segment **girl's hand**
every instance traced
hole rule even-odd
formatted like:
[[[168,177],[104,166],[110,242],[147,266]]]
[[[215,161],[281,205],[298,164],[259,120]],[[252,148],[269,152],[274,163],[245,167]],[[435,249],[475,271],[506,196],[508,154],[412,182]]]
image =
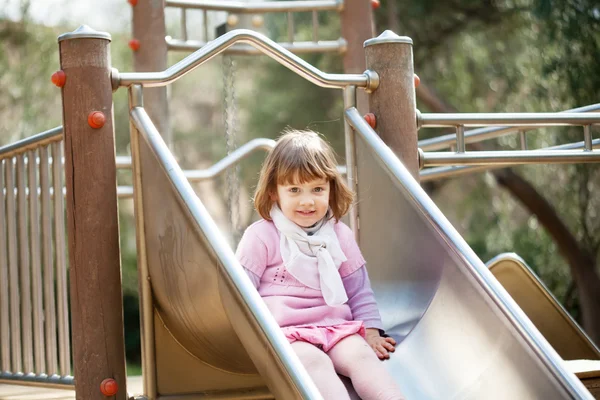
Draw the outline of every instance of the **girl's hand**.
[[[369,345],[375,352],[379,359],[390,359],[390,353],[395,351],[395,347],[396,343],[394,339],[390,337],[381,337],[378,329],[368,328],[366,331],[366,335],[365,339]]]

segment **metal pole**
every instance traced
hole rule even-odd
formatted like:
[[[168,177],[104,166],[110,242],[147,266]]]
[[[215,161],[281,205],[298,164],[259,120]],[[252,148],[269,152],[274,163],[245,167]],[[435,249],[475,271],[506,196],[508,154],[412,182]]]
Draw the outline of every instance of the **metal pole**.
[[[465,153],[433,152],[426,152],[422,153],[423,158],[422,162],[424,167],[436,166],[459,165],[502,165],[506,166],[510,165],[533,164],[558,163],[591,163],[600,162],[600,151],[562,150],[534,150],[528,151],[517,150],[513,151],[476,151]]]
[[[591,151],[593,147],[592,143],[593,141],[591,130],[591,125],[584,125],[583,129],[584,131],[584,149],[587,151]]]
[[[368,69],[376,72],[379,76],[379,87],[370,96],[371,112],[375,114],[377,121],[376,131],[382,139],[397,155],[415,178],[419,180],[419,166],[417,146],[416,101],[414,81],[414,73],[412,47],[412,39],[405,37],[401,37],[388,30],[376,38],[368,40],[364,44]]]
[[[4,173],[8,160],[0,161],[0,167],[2,167],[0,171],[0,266],[0,287],[5,288],[9,288],[9,278],[7,265],[7,246],[6,241],[7,237],[6,232],[7,223],[5,201],[9,192],[5,186]],[[1,365],[2,371],[12,371],[11,366],[11,361],[10,357],[11,353],[10,339],[11,337],[9,312],[10,314],[9,301],[9,290],[0,290],[0,343]]]
[[[6,212],[8,235],[8,259],[10,302],[10,314],[12,357],[12,368],[13,372],[22,372],[21,330],[21,325],[19,309],[19,287],[18,264],[18,257],[17,240],[15,195],[14,174],[14,158],[5,159],[6,187],[6,194],[7,198],[6,205]]]
[[[313,42],[317,43],[319,40],[319,27],[318,12],[313,10],[312,15],[312,23],[313,31],[312,38]]]
[[[526,131],[522,130],[518,132],[520,133],[519,134],[521,149],[523,150],[527,150],[528,146],[527,145]]]
[[[458,125],[456,128],[456,152],[460,153],[464,153],[466,149],[465,146],[465,138],[464,133],[465,135],[464,125]]]
[[[53,246],[53,242],[51,224],[52,217],[51,212],[49,167],[49,156],[48,147],[45,146],[39,149],[40,165],[39,164],[40,172],[41,210],[42,218],[41,224],[42,228],[42,249],[43,271],[44,301],[46,356],[46,372],[49,376],[57,374],[57,355],[56,332],[56,312],[54,283]]]
[[[182,39],[185,41],[189,40],[188,39],[187,26],[187,9],[182,7],[181,12],[181,23]]]
[[[118,387],[114,400],[123,400],[127,399],[125,365],[119,233],[116,185],[116,171],[110,55],[110,35],[82,25],[76,31],[59,36],[61,68],[69,78],[62,91],[65,156],[65,173],[67,193],[66,206],[67,211],[71,300],[71,318],[76,396],[78,400],[105,400],[99,385],[106,379],[113,381]]]
[[[150,279],[146,255],[146,248],[145,227],[141,186],[141,167],[139,153],[139,133],[132,122],[130,116],[130,127],[133,175],[135,189],[134,194],[134,211],[136,223],[136,243],[137,249],[140,292],[140,313],[142,352],[142,363],[144,394],[150,399],[155,399],[157,395],[156,368],[154,329],[154,311]],[[129,90],[129,101],[130,109],[143,106],[142,88],[138,85],[132,85]]]
[[[166,70],[167,66],[168,47],[165,39],[167,35],[165,21],[165,0],[147,0],[138,2],[132,9],[133,20],[132,25],[134,38],[140,41],[140,48],[134,52],[134,70],[140,72],[150,72]],[[144,93],[146,101],[146,109],[168,146],[171,140],[171,130],[167,89],[162,87],[145,88]],[[182,17],[183,19],[186,11],[184,6]]]
[[[55,265],[57,293],[58,329],[59,358],[60,376],[70,375],[71,371],[68,311],[66,247],[64,217],[65,213],[64,202],[64,197],[60,195],[53,196],[54,206],[55,252]],[[56,162],[62,159],[62,152],[63,142],[52,143],[51,147],[53,162],[52,166],[53,176],[53,188],[55,194],[61,194],[63,189],[63,166],[61,162]]]
[[[344,119],[345,146],[346,168],[346,180],[349,187],[356,197],[357,192],[356,155],[356,150],[355,135],[354,131],[348,122]],[[351,107],[356,107],[357,98],[356,87],[354,86],[349,86],[344,89],[344,108],[345,110]],[[352,204],[349,211],[349,217],[350,227],[354,233],[357,241],[359,240],[358,231],[358,209],[355,204]]]
[[[288,42],[293,44],[294,40],[294,30],[295,32],[293,13],[288,11],[287,15],[288,35]]]
[[[27,204],[26,181],[26,169],[25,165],[24,154],[21,154],[16,157],[17,163],[17,191],[18,237],[20,280],[21,325],[22,333],[21,337],[23,352],[23,373],[29,374],[34,372],[33,357],[32,316],[31,291],[31,285],[29,240],[27,220],[28,209]]]
[[[38,191],[37,156],[35,151],[31,150],[28,154],[29,207],[30,223],[31,257],[32,292],[33,310],[33,337],[34,341],[35,373],[40,374],[45,373],[44,366],[44,330],[43,307],[43,298],[41,260],[40,230],[39,219],[40,215],[39,210],[39,202],[37,194]]]

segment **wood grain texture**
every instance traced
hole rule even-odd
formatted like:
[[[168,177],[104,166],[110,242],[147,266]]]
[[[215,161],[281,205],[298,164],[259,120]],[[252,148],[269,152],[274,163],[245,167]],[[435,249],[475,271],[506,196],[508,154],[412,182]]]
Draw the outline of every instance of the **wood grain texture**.
[[[364,0],[346,0],[344,3],[344,9],[341,14],[342,37],[347,41],[347,49],[343,58],[343,62],[344,72],[350,74],[362,74],[366,69],[366,63],[363,43],[374,36],[374,30],[372,6],[370,1]],[[367,93],[363,90],[357,90],[357,109],[363,114],[368,112],[369,108],[369,98]]]
[[[370,95],[370,109],[377,119],[376,131],[385,143],[392,149],[415,178],[419,179],[417,131],[416,120],[416,107],[412,45],[401,43],[383,43],[369,46],[365,48],[367,68],[375,71],[379,74],[380,80],[379,88]]]
[[[120,387],[115,399],[124,400],[126,395],[119,234],[116,186],[116,176],[109,41],[102,39],[81,39],[63,40],[60,44],[61,69],[66,73],[67,81],[62,91],[63,99],[63,118],[65,145],[65,170],[67,193],[66,197],[70,276],[72,337],[77,399],[83,400],[106,399],[100,391],[100,383],[106,378],[114,378]],[[91,128],[86,121],[91,111],[102,111],[106,117],[105,125],[98,129]]]
[[[164,0],[139,0],[137,5],[132,8],[133,20],[133,38],[140,40],[140,48],[133,53],[135,72],[159,72],[167,69],[167,45],[165,39],[166,34],[164,4]],[[170,128],[167,92],[166,87],[157,87],[143,89],[144,99],[144,107],[166,143],[170,144]]]

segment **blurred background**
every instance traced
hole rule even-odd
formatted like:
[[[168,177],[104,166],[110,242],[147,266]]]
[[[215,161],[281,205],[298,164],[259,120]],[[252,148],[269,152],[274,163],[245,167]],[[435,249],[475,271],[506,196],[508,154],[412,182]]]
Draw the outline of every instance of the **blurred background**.
[[[422,82],[417,100],[418,109],[428,112],[555,112],[599,102],[600,84],[600,3],[592,0],[418,0],[383,0],[375,13],[375,33],[389,29],[413,39],[415,70]],[[484,262],[503,252],[516,252],[528,263],[568,312],[582,324],[582,296],[592,318],[582,326],[596,343],[600,344],[600,282],[598,265],[600,250],[600,167],[591,164],[528,166],[480,173],[424,184],[433,199]],[[276,138],[283,128],[309,128],[323,133],[336,149],[343,163],[342,99],[339,91],[319,88],[263,56],[232,56],[229,60],[219,57],[169,87],[169,101],[173,151],[184,169],[202,169],[226,156],[226,131],[232,133],[237,147],[255,137]],[[0,0],[0,145],[61,125],[60,90],[51,84],[50,77],[59,67],[57,36],[85,24],[112,34],[112,65],[121,71],[133,71],[133,55],[127,43],[131,37],[131,6],[124,0]],[[127,356],[132,374],[140,363],[138,293],[132,200],[120,200],[122,261]],[[263,153],[244,160],[235,177],[241,182],[238,230],[254,219],[251,199]],[[197,185],[197,192],[224,230],[228,230],[227,185],[225,178]],[[582,128],[551,128],[527,133],[529,149],[583,140]],[[129,155],[129,139],[126,90],[115,92],[115,135],[118,155]],[[342,72],[342,60],[337,54],[302,56],[325,72]],[[274,39],[286,39],[285,14],[266,16],[262,31]],[[341,35],[337,14],[319,13],[321,38],[335,40]],[[485,150],[518,148],[518,136],[507,136],[485,144]],[[296,20],[297,39],[310,38],[310,13]],[[228,17],[223,13],[211,13],[208,27],[213,37]],[[167,12],[167,33],[179,33],[179,14]],[[189,37],[203,29],[201,16],[188,16]],[[445,133],[449,131],[422,129],[419,139]],[[182,59],[187,53],[169,53],[168,66]],[[132,184],[129,175],[119,175],[120,185]],[[587,276],[585,289],[574,280],[575,276]],[[237,234],[229,232],[233,246]],[[225,107],[233,99],[233,107]]]

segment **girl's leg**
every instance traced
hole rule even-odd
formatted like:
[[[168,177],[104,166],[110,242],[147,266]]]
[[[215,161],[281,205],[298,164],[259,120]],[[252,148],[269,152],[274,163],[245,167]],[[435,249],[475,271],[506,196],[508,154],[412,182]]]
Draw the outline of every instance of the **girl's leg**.
[[[355,390],[362,400],[401,400],[405,399],[397,385],[385,368],[372,349],[361,336],[356,334],[343,339],[339,342],[327,353],[333,363],[335,370],[340,374],[350,378]]]
[[[303,365],[314,382],[324,399],[346,400],[350,400],[349,395],[344,385],[336,373],[332,362],[324,352],[313,345],[306,342],[296,341],[291,344]]]

